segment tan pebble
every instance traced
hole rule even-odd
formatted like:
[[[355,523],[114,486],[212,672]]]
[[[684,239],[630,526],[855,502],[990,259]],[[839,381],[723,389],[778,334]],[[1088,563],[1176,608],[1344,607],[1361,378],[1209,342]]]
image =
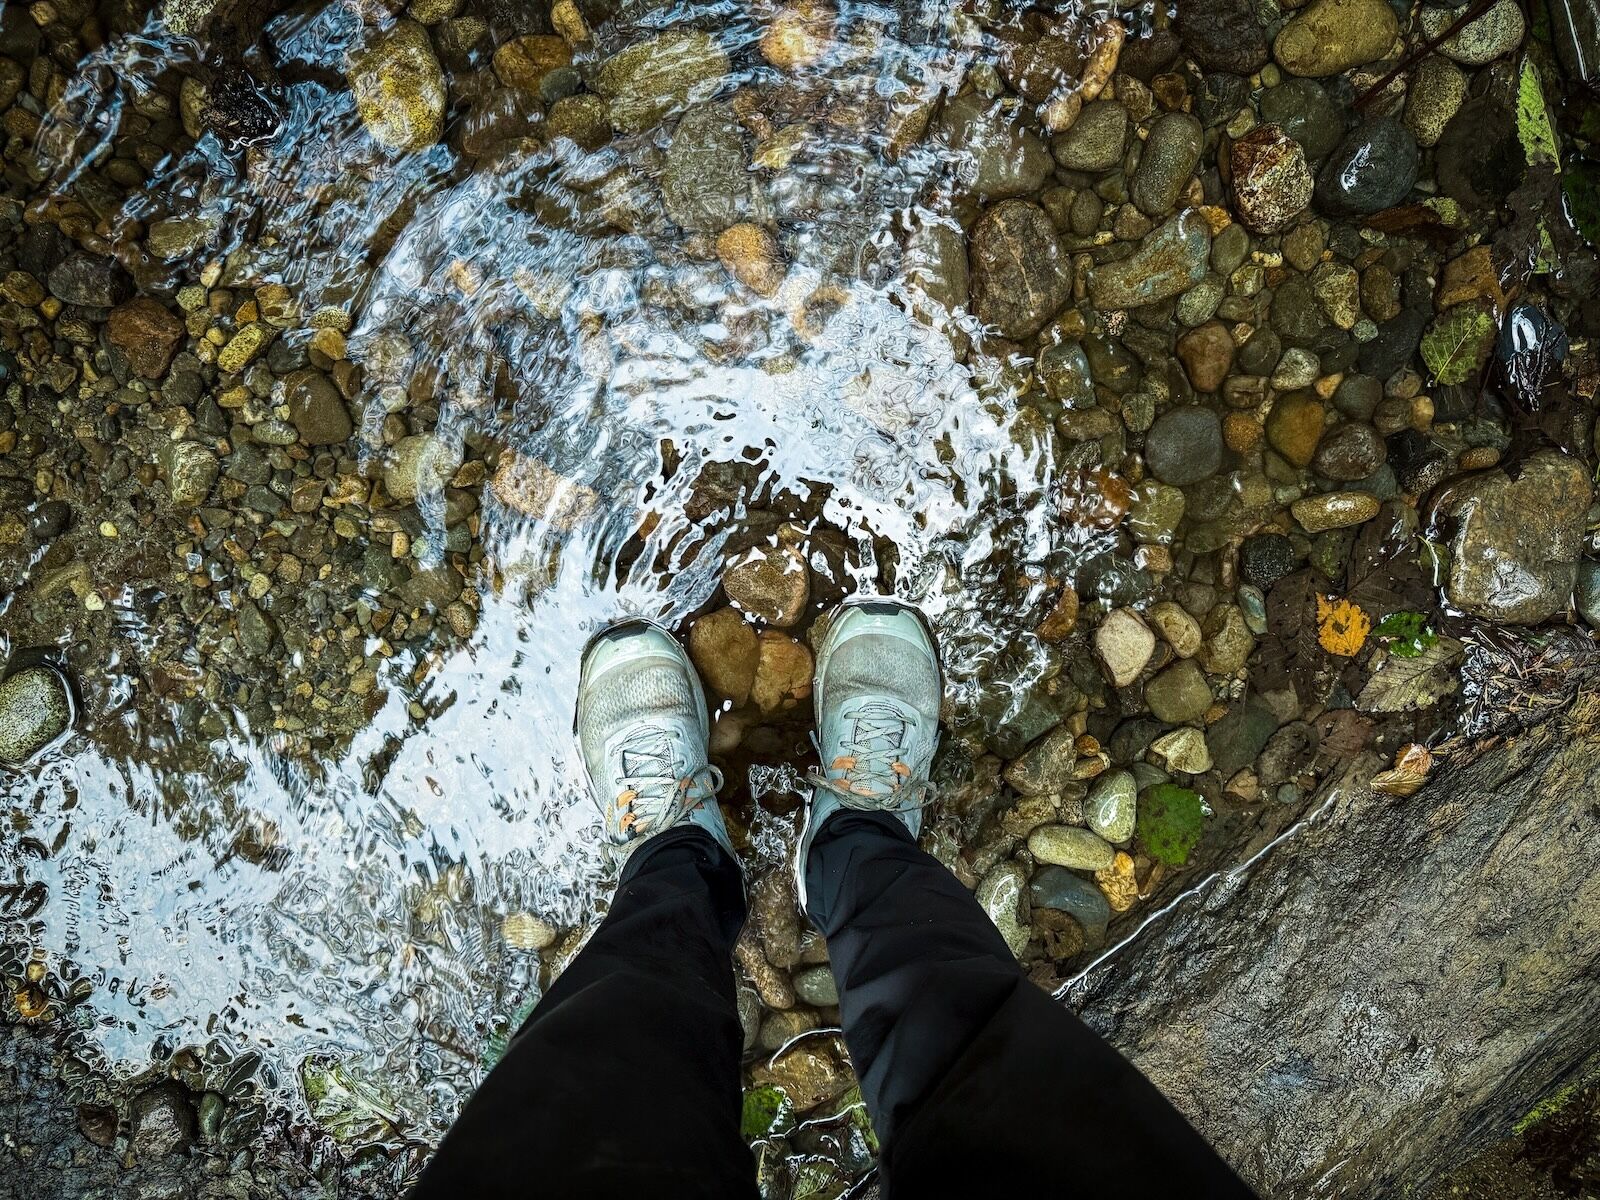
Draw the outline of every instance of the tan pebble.
[[[777,293],[783,281],[785,270],[777,242],[772,233],[763,227],[752,223],[739,223],[722,232],[716,240],[716,252],[719,259],[734,278],[760,295],[770,297]]]
[[[1250,413],[1234,411],[1227,414],[1223,422],[1223,432],[1226,445],[1236,453],[1246,453],[1258,447],[1262,437],[1262,427]]]
[[[808,2],[781,7],[774,16],[760,39],[759,47],[762,57],[770,64],[782,70],[797,70],[813,65],[825,55],[832,40],[833,11],[825,5]]]

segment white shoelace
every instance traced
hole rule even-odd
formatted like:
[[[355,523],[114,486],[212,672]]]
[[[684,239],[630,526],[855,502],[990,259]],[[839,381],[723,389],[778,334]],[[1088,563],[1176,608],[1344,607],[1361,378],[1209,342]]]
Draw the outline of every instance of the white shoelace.
[[[910,723],[896,706],[882,701],[866,701],[843,717],[854,724],[850,736],[845,739],[841,755],[820,771],[812,770],[809,781],[840,796],[850,808],[904,811],[928,806],[935,797],[935,786],[929,779],[913,777],[901,757]],[[824,756],[816,733],[811,736],[820,757]]]
[[[618,749],[624,778],[616,805],[623,830],[644,834],[670,828],[708,796],[714,796],[723,786],[722,773],[708,763],[686,775],[680,773],[680,764],[674,752],[671,734],[661,727],[645,725],[629,735]]]

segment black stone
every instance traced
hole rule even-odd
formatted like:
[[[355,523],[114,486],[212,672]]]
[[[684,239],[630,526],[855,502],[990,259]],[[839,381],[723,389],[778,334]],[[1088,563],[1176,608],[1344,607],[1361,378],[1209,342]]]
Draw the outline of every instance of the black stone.
[[[1285,535],[1274,533],[1262,533],[1246,538],[1241,547],[1241,568],[1246,580],[1265,591],[1296,568],[1298,561],[1293,542]]]
[[[1445,450],[1425,435],[1415,430],[1405,429],[1387,438],[1388,462],[1400,487],[1407,493],[1420,496],[1435,487],[1448,473],[1451,463],[1450,457]]]
[[[1336,147],[1318,175],[1315,197],[1323,211],[1339,215],[1374,213],[1397,204],[1406,198],[1416,181],[1420,165],[1420,151],[1412,133],[1394,117],[1379,117],[1359,125]]]

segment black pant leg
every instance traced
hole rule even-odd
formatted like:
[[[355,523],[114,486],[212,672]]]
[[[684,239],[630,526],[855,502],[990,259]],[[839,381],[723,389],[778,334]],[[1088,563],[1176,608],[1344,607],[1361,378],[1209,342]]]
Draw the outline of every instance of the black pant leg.
[[[845,1036],[881,1146],[885,1197],[945,1196],[970,1187],[986,1195],[1116,1194],[1124,1197],[1249,1199],[1252,1194],[1150,1082],[1062,1006],[1025,979],[995,927],[970,893],[936,860],[918,849],[901,822],[886,814],[841,812],[830,819],[813,844],[807,870],[808,914],[826,937],[839,990]]]
[[[739,866],[704,830],[685,828],[665,832],[635,853],[625,869],[609,913],[595,934],[533,1010],[501,1060],[467,1104],[413,1193],[413,1200],[564,1197],[627,1200],[653,1195],[749,1200],[756,1196],[754,1160],[740,1133],[742,1037],[736,1011],[731,953],[746,913]]]

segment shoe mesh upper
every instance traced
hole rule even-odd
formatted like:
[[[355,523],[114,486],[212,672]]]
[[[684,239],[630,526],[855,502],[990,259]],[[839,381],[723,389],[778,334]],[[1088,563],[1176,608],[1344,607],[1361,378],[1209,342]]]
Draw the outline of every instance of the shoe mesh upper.
[[[937,672],[931,662],[911,649],[901,639],[888,635],[864,633],[845,639],[833,653],[828,665],[826,688],[830,701],[847,702],[864,695],[889,695],[915,708],[926,716],[936,717],[940,699],[940,684]]]
[[[664,661],[659,663],[643,663],[633,669],[619,669],[607,673],[594,683],[587,697],[581,727],[586,743],[592,736],[596,748],[622,727],[669,717],[697,721],[696,708],[687,678],[676,664]]]

